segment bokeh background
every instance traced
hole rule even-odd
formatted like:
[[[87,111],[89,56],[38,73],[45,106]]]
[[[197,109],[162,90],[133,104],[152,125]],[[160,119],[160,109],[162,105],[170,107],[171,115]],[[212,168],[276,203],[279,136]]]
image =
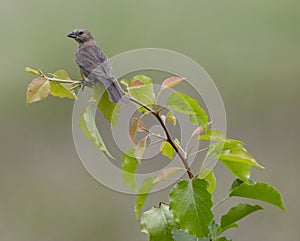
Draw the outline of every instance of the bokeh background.
[[[240,229],[226,233],[234,240],[250,241],[256,240],[275,241],[300,239],[299,178],[300,165],[299,156],[300,51],[300,2],[296,0],[261,0],[197,1],[158,0],[148,1],[138,0],[116,1],[93,0],[81,1],[1,0],[0,7],[1,36],[0,55],[1,83],[0,94],[0,146],[1,150],[0,169],[0,240],[7,241],[114,240],[147,240],[146,236],[139,231],[139,224],[134,217],[134,197],[109,190],[94,180],[82,166],[74,148],[71,129],[72,101],[53,98],[29,106],[25,105],[25,90],[33,76],[23,71],[28,66],[50,72],[63,68],[69,72],[74,79],[80,77],[73,55],[77,45],[65,36],[72,28],[83,27],[90,29],[101,46],[110,57],[124,51],[146,47],[156,47],[174,50],[189,56],[202,65],[212,77],[223,97],[228,119],[228,135],[245,141],[250,152],[265,166],[265,170],[254,170],[254,178],[271,183],[281,191],[286,205],[285,213],[270,205],[264,205],[265,211],[259,212],[240,222]],[[220,200],[225,194],[232,179],[231,175],[219,165],[215,171],[219,180],[215,199]],[[148,208],[167,197],[167,191],[153,194],[147,203]],[[224,212],[230,207],[229,203],[217,212]]]

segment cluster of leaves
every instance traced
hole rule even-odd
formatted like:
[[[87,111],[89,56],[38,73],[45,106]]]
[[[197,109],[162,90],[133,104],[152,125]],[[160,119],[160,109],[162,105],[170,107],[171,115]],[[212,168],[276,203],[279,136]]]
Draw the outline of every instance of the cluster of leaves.
[[[27,89],[26,96],[26,103],[29,104],[45,99],[50,94],[61,98],[65,98],[78,99],[75,93],[75,89],[76,89],[82,85],[82,81],[75,81],[70,79],[68,73],[64,70],[58,70],[53,74],[49,74],[50,76],[45,75],[41,70],[37,70],[26,67],[25,71],[33,74],[39,76],[32,80]]]
[[[238,227],[237,221],[254,212],[262,209],[261,205],[253,205],[245,203],[240,203],[231,208],[227,213],[222,216],[219,222],[215,219],[213,211],[226,200],[234,196],[257,200],[272,204],[284,210],[284,206],[279,192],[269,184],[255,181],[250,179],[252,167],[263,168],[246,150],[243,142],[226,137],[224,133],[219,130],[211,128],[211,123],[205,111],[199,106],[198,101],[180,92],[174,92],[168,96],[167,105],[163,107],[158,105],[159,95],[164,91],[182,82],[185,78],[171,77],[163,81],[159,93],[155,95],[151,78],[143,75],[138,75],[129,80],[121,81],[126,87],[131,100],[136,105],[140,115],[132,118],[129,130],[129,135],[132,145],[123,155],[122,163],[124,184],[136,191],[135,215],[137,219],[140,218],[142,232],[146,233],[151,241],[162,240],[169,241],[224,241],[229,240],[222,234],[229,229]],[[94,107],[101,111],[107,120],[115,126],[117,122],[120,105],[110,102],[108,95],[99,83],[94,84],[94,96],[80,117],[79,125],[84,134],[102,151],[108,156],[112,158],[97,129],[94,119]],[[75,89],[81,86],[83,82],[70,80],[67,73],[61,70],[50,77],[45,76],[42,72],[27,68],[28,72],[38,75],[29,86],[27,92],[27,104],[45,98],[49,93],[55,96],[63,97],[76,98]],[[198,173],[192,173],[189,164],[189,157],[206,150],[206,156],[220,162],[232,173],[235,178],[226,197],[213,207],[213,195],[216,184],[216,178],[214,174],[214,170],[202,167]],[[161,154],[172,160],[177,156],[181,159],[183,166],[169,168],[162,170],[158,176],[146,178],[139,188],[136,182],[136,174],[138,166],[142,164],[143,156],[147,147],[147,141],[151,137],[158,139],[150,145],[159,145]],[[149,194],[155,185],[182,170],[186,171],[189,178],[177,182],[172,188],[169,194],[169,204],[160,203],[158,207],[154,207],[141,214],[143,206]],[[189,115],[190,123],[196,127],[185,147],[169,133],[166,123],[176,124],[178,114]],[[164,131],[164,135],[152,132],[143,120],[153,114]],[[207,148],[200,150],[193,150],[199,141],[208,141]],[[143,133],[142,137],[138,140],[138,133]]]
[[[29,104],[40,101],[51,95],[57,97],[64,98],[77,99],[76,89],[77,90],[84,86],[83,81],[71,80],[68,74],[65,70],[57,70],[54,74],[50,73],[48,76],[41,71],[26,67],[25,71],[39,77],[33,79],[27,88],[26,95],[26,103]],[[94,112],[94,106],[97,105],[98,110],[102,111],[105,117],[116,127],[117,122],[117,118],[120,106],[110,101],[109,99],[108,92],[104,91],[100,83],[96,83],[94,86],[94,95],[87,105],[86,109],[81,114],[79,122],[79,126],[83,133],[94,145],[94,146],[102,151],[111,158],[113,158],[108,149],[107,149],[95,123]]]

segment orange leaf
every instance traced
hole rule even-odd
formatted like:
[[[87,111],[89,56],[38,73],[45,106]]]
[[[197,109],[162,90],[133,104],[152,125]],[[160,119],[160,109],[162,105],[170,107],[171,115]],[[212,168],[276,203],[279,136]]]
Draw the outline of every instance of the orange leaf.
[[[193,131],[192,136],[193,137],[197,135],[200,135],[204,130],[205,129],[201,126],[199,126]],[[208,126],[210,126],[212,123],[213,122],[208,122]]]
[[[145,132],[145,128],[146,129],[144,124],[139,118],[137,129],[138,132]]]
[[[145,151],[146,147],[146,140],[148,136],[147,136],[143,138],[142,138],[138,144],[136,148],[135,153],[136,158],[139,163],[140,164],[141,164],[141,160]]]
[[[184,170],[184,168],[176,167],[172,167],[168,168],[160,172],[158,176],[157,176],[153,182],[153,183],[157,183],[168,178],[169,177],[181,170]]]
[[[142,87],[140,86],[145,86],[145,85],[142,81],[138,80],[133,80],[135,81],[132,81],[129,85],[127,89],[129,90],[132,89]]]
[[[39,101],[45,98],[49,95],[50,91],[50,85],[48,80],[44,78],[40,77],[37,78],[32,80],[32,81],[28,86],[26,94],[26,103],[30,104],[31,103]]]
[[[174,76],[172,77],[171,77],[163,81],[161,88],[161,90],[163,90],[167,88],[170,88],[178,84],[187,78],[180,77]]]
[[[129,134],[131,142],[134,143],[134,142],[136,135],[138,127],[139,118],[134,118],[136,117],[132,118],[132,122],[129,128]]]
[[[199,126],[193,131],[192,136],[193,137],[197,135],[200,135],[204,130],[205,129],[201,126]]]

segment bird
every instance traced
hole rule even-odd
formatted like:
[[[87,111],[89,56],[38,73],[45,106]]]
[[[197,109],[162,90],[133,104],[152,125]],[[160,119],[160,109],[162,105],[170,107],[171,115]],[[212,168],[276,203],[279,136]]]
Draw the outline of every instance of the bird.
[[[119,86],[116,79],[113,74],[111,65],[107,57],[97,44],[93,37],[89,31],[85,29],[75,29],[68,34],[67,37],[72,38],[76,41],[79,45],[76,51],[75,58],[76,62],[80,69],[81,74],[84,78],[83,85],[93,86],[94,82],[98,81],[102,82],[105,86],[109,95],[111,102],[118,103],[119,101],[128,102],[128,97],[126,94]]]

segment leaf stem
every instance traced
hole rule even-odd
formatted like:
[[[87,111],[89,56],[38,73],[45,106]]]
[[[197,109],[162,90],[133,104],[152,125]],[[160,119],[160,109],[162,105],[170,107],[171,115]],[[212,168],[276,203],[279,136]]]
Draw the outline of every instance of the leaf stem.
[[[82,84],[82,82],[80,81],[72,80],[68,80],[56,79],[58,78],[44,76],[44,78],[45,78],[50,81],[55,82],[62,83],[77,84]]]
[[[178,155],[183,163],[188,175],[191,180],[194,176],[191,171],[187,158],[184,155],[179,149],[171,137],[171,136],[164,122],[159,114],[159,112],[157,112],[148,106],[136,99],[130,96],[129,99],[133,102],[139,105],[147,110],[156,117],[163,129],[166,135],[166,141],[170,143],[170,144]]]
[[[197,154],[208,150],[208,147],[202,149],[189,154],[188,156],[196,155]]]
[[[226,196],[226,197],[219,201],[212,209],[213,212],[218,206],[219,206],[223,203],[230,198],[230,196]]]

